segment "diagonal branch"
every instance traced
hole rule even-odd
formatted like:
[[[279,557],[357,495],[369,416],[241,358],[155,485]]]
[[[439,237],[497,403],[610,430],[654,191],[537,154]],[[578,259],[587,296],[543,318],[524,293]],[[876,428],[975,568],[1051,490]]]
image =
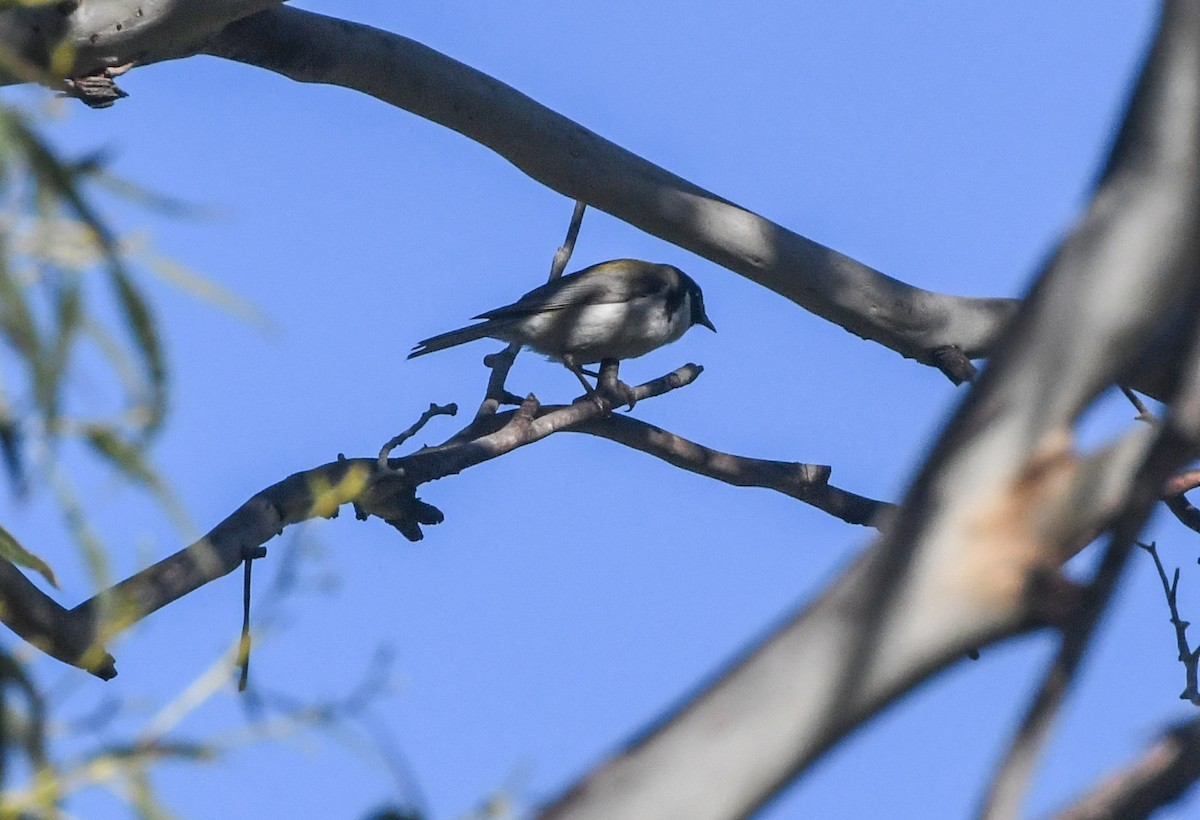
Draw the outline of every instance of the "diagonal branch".
[[[641,229],[735,271],[860,336],[885,345],[903,355],[940,368],[956,381],[970,377],[971,359],[985,355],[1016,308],[1015,300],[948,296],[913,287],[787,229],[671,173],[605,139],[495,79],[402,36],[347,21],[280,6],[281,0],[190,0],[151,4],[129,0],[108,0],[104,3],[66,2],[0,11],[0,54],[12,54],[43,72],[50,67],[50,54],[62,43],[73,47],[76,60],[69,77],[106,79],[129,66],[205,53],[263,67],[302,82],[329,83],[355,89],[454,130],[494,150],[537,181],[583,204],[595,206]],[[27,72],[0,78],[0,83],[26,80]]]
[[[450,415],[453,406],[432,405],[413,426],[387,443],[378,458],[343,459],[298,473],[256,494],[199,541],[68,611],[36,588],[13,564],[0,560],[0,619],[27,641],[63,661],[108,679],[116,675],[113,659],[100,648],[108,638],[161,607],[230,572],[286,527],[317,516],[334,517],[341,505],[352,504],[359,518],[380,517],[414,541],[422,537],[420,526],[441,523],[442,512],[415,497],[417,486],[457,473],[558,432],[579,432],[606,438],[657,457],[683,469],[737,486],[757,486],[786,494],[851,523],[877,526],[892,506],[828,485],[830,467],[741,457],[706,448],[677,435],[626,416],[614,416],[593,398],[568,405],[541,406],[531,395],[517,410],[480,415],[446,442],[399,458],[386,458],[391,448],[406,440],[436,415]],[[690,384],[702,371],[697,365],[689,365],[632,389],[638,402]]]
[[[1180,523],[1196,532],[1200,532],[1200,511],[1186,498],[1186,493],[1200,485],[1200,470],[1190,470],[1174,477],[1163,487],[1163,501],[1168,508]]]
[[[206,53],[266,68],[302,82],[329,83],[355,89],[454,130],[494,150],[538,182],[739,273],[848,330],[927,364],[937,364],[938,352],[954,348],[967,357],[984,356],[1015,309],[1014,300],[947,296],[915,288],[795,233],[699,187],[618,146],[491,77],[400,35],[284,6],[237,22],[203,45]]]
[[[1091,792],[1055,816],[1053,820],[1134,820],[1151,816],[1154,812],[1182,797],[1200,778],[1200,717],[1169,728],[1136,762],[1108,777]]]
[[[413,541],[421,537],[420,525],[439,523],[441,512],[415,497],[419,485],[452,475],[559,432],[592,422],[612,410],[595,399],[542,408],[532,395],[518,409],[477,419],[446,443],[381,463],[379,457],[340,460],[295,474],[258,493],[198,541],[69,610],[47,597],[9,561],[0,561],[0,619],[26,641],[58,659],[108,680],[116,674],[113,658],[102,649],[109,638],[167,604],[236,569],[244,559],[289,526],[315,517],[334,517],[343,504],[353,504],[360,517],[375,516],[396,527]],[[640,402],[691,384],[703,370],[695,365],[689,365],[631,389]],[[448,409],[434,405],[413,428]]]
[[[334,84],[360,91],[452,129],[496,151],[534,179],[579,202],[595,206],[639,228],[737,272],[855,334],[941,370],[958,383],[973,376],[972,359],[988,356],[1017,306],[1014,299],[955,297],[915,288],[789,230],[669,172],[616,145],[493,78],[404,37],[362,25],[277,5],[278,0],[187,0],[144,9],[144,4],[111,0],[97,17],[76,3],[55,3],[58,36],[78,46],[76,73],[146,63],[203,52],[276,71],[298,81]],[[1143,351],[1142,361],[1125,376],[1130,385],[1159,398],[1168,387],[1177,363],[1168,325],[1188,322],[1182,310],[1165,322],[1159,343]],[[5,12],[0,15],[0,46],[20,52],[30,38],[46,41],[46,28]],[[111,26],[117,15],[145,11],[137,26]]]
[[[1200,307],[1200,285],[1193,272],[1200,250],[1200,69],[1200,5],[1188,0],[1169,0],[1154,49],[1127,113],[1121,137],[1089,210],[1049,261],[995,353],[943,433],[882,537],[813,603],[798,612],[680,708],[607,760],[543,810],[543,818],[654,817],[724,818],[749,815],[847,732],[970,649],[1015,633],[1036,622],[1038,589],[1054,588],[1062,563],[1127,505],[1073,511],[1062,502],[1079,486],[1082,473],[1100,467],[1104,473],[1088,481],[1137,496],[1113,542],[1126,542],[1169,472],[1179,468],[1187,452],[1170,448],[1162,430],[1124,438],[1106,459],[1081,459],[1072,447],[1075,422],[1105,388],[1137,371],[1139,362],[1165,336],[1175,355],[1190,353]],[[1176,383],[1163,395],[1174,398]]]
[[[893,510],[894,505],[855,494],[829,484],[830,466],[758,459],[733,455],[709,448],[645,422],[626,416],[611,415],[577,426],[572,430],[608,439],[659,458],[676,467],[739,487],[758,487],[774,490],[806,503],[851,524],[879,527],[881,518]]]
[[[1182,618],[1179,612],[1177,597],[1180,571],[1177,567],[1169,581],[1155,543],[1139,543],[1140,547],[1150,555],[1154,563],[1168,605],[1171,623],[1176,635],[1178,658],[1185,668],[1185,689],[1180,695],[1181,699],[1188,700],[1194,705],[1200,705],[1200,649],[1192,651],[1186,632],[1191,623]]]

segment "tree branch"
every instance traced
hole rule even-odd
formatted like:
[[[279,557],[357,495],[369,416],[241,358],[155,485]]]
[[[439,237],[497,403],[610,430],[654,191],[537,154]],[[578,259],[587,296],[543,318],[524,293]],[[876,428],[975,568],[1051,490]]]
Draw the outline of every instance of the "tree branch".
[[[0,62],[0,83],[58,79],[38,76],[51,68],[52,56],[62,44],[71,48],[73,59],[66,78],[95,75],[136,64],[144,64],[195,54],[199,44],[235,20],[281,5],[283,0],[106,0],[99,2],[68,1],[10,6],[0,11],[0,46],[5,56]]]
[[[82,5],[56,4],[66,23],[32,25],[24,16],[0,17],[0,45],[24,54],[31,38],[44,43],[51,28],[78,48],[75,74],[206,53],[266,68],[302,82],[335,84],[359,91],[453,129],[497,152],[535,180],[575,200],[593,205],[643,230],[731,269],[853,333],[944,371],[956,384],[973,376],[972,359],[987,356],[1017,307],[1013,299],[950,296],[913,287],[793,232],[681,178],[608,141],[496,80],[400,35],[279,5],[277,0],[225,0],[216,4],[189,0],[160,5],[113,0],[99,17],[81,14]],[[1127,381],[1147,394],[1161,398],[1178,366],[1167,327],[1160,344],[1144,350],[1139,366],[1130,370]],[[141,13],[136,25],[117,26],[118,17]],[[1187,316],[1178,312],[1166,324],[1187,324]]]
[[[1178,607],[1177,595],[1180,576],[1180,570],[1176,568],[1170,581],[1153,541],[1148,544],[1139,543],[1140,547],[1150,555],[1155,565],[1169,610],[1171,624],[1175,632],[1178,652],[1178,659],[1185,668],[1185,689],[1180,695],[1181,699],[1187,700],[1194,705],[1200,705],[1200,649],[1192,650],[1185,632],[1191,623],[1181,617]]]
[[[1138,761],[1108,777],[1091,792],[1055,816],[1055,820],[1140,820],[1178,799],[1200,779],[1200,717],[1171,727]]]
[[[828,484],[832,470],[829,466],[757,459],[733,455],[702,446],[658,427],[625,415],[611,415],[577,426],[573,430],[614,441],[656,457],[676,467],[738,487],[757,487],[774,490],[811,505],[850,524],[880,527],[880,519],[895,509],[893,504],[861,496]]]
[[[1059,565],[1112,510],[1100,504],[1070,514],[1064,499],[1088,468],[1107,486],[1146,490],[1137,480],[1179,464],[1158,431],[1148,457],[1139,440],[1120,452],[1140,459],[1082,460],[1071,450],[1072,425],[1100,391],[1118,379],[1170,401],[1186,368],[1176,366],[1194,333],[1200,298],[1192,271],[1200,228],[1197,222],[1197,49],[1200,8],[1171,0],[1159,36],[1092,206],[1043,272],[1019,314],[1012,300],[947,297],[908,286],[705,191],[626,151],[479,72],[396,35],[287,8],[238,21],[209,40],[206,52],[261,66],[304,82],[326,82],[351,87],[445,125],[497,151],[536,180],[725,266],[863,337],[965,379],[971,358],[996,354],[941,438],[882,538],[820,599],[794,617],[683,709],[588,778],[546,812],[555,817],[662,816],[723,817],[747,815],[845,732],[963,652],[1031,626],[1036,582],[1056,578]],[[234,524],[118,586],[116,593],[77,607],[92,631],[117,629],[237,564],[259,536],[268,539],[289,522],[334,511],[342,498],[400,527],[427,523],[428,511],[416,506],[415,488],[556,432],[596,422],[604,410],[590,401],[548,411],[529,397],[518,410],[479,421],[446,444],[389,462],[386,472],[348,460],[292,477],[250,500],[244,520]],[[675,442],[658,442],[661,455],[703,467],[707,458]],[[42,603],[33,597],[14,609],[37,627]],[[688,376],[674,373],[661,387],[676,387]],[[1141,523],[1130,514],[1121,526],[1132,531]]]
[[[544,818],[683,816],[700,819],[747,816],[851,728],[969,650],[1014,633],[1034,623],[1039,589],[1053,588],[1063,561],[1137,496],[1113,542],[1135,529],[1168,473],[1186,456],[1167,429],[1144,431],[1111,447],[1112,458],[1082,459],[1072,450],[1072,431],[1079,416],[1109,384],[1126,377],[1170,328],[1167,347],[1186,354],[1181,373],[1196,366],[1190,355],[1200,306],[1200,286],[1193,272],[1200,234],[1200,72],[1195,64],[1200,38],[1200,5],[1171,1],[1154,49],[1091,207],[1042,272],[998,349],[945,430],[884,534],[848,572],[680,709],[620,751],[545,809]],[[1090,505],[1075,511],[1064,502],[1088,481],[1127,492],[1105,494],[1119,506]]]
[[[801,236],[693,184],[608,141],[493,78],[404,37],[362,25],[291,8],[279,8],[234,23],[203,45],[205,53],[259,66],[302,82],[329,83],[355,89],[452,129],[488,147],[549,188],[607,212],[643,230],[731,269],[856,334],[927,364],[936,364],[937,351],[955,347],[968,357],[984,356],[1015,309],[1014,300],[947,296],[915,288]]]
[[[518,343],[512,343],[505,350],[485,356],[484,363],[491,371],[484,397],[476,413],[477,419],[496,413],[503,404],[519,404],[521,400],[506,389],[506,380],[518,354],[523,346]],[[552,281],[562,276],[573,252],[586,210],[586,204],[579,200],[575,205],[564,241],[554,254],[548,280]]]
[[[415,497],[417,486],[461,471],[563,430],[605,438],[653,455],[683,469],[734,485],[771,489],[797,499],[850,523],[877,526],[893,506],[829,486],[830,467],[741,457],[706,448],[667,431],[626,416],[614,416],[593,397],[567,405],[540,406],[531,395],[517,410],[480,415],[446,442],[399,458],[387,458],[392,448],[404,442],[436,415],[452,415],[453,406],[431,405],[414,425],[385,444],[378,458],[343,459],[298,473],[256,494],[199,541],[67,611],[35,587],[13,564],[0,560],[0,619],[25,639],[60,660],[107,679],[116,675],[114,660],[101,649],[105,640],[161,607],[236,569],[248,554],[256,553],[285,527],[317,516],[334,517],[342,504],[352,504],[361,520],[375,515],[396,527],[412,541],[422,538],[421,525],[441,523],[441,512]],[[701,367],[689,365],[632,389],[638,402],[685,386],[699,376]]]
[[[116,675],[113,659],[102,647],[109,638],[165,605],[230,572],[288,526],[316,517],[334,517],[342,504],[353,504],[360,518],[379,517],[413,540],[421,538],[420,526],[441,522],[441,512],[416,497],[416,489],[423,484],[454,474],[561,431],[593,422],[612,410],[593,398],[566,405],[543,407],[530,395],[519,409],[478,418],[444,444],[397,458],[343,459],[292,475],[255,495],[201,539],[68,611],[43,593],[11,563],[0,559],[0,619],[27,641],[58,659],[108,680]],[[631,389],[640,402],[691,384],[703,371],[698,365],[686,365],[673,372]],[[432,405],[414,428],[449,409]]]

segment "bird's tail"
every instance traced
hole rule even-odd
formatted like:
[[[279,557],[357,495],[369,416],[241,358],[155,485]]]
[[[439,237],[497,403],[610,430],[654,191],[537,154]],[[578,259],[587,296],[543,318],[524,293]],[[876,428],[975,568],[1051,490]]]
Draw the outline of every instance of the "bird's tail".
[[[409,359],[487,337],[495,329],[492,322],[483,322],[478,324],[469,326],[437,335],[419,342],[408,355]]]

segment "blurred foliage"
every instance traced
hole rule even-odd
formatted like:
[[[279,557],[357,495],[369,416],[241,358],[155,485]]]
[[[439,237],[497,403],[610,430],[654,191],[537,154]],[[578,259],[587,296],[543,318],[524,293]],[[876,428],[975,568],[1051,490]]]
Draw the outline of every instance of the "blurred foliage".
[[[229,292],[151,251],[143,237],[117,236],[94,203],[99,190],[159,213],[179,215],[181,206],[109,175],[101,155],[66,158],[36,130],[31,113],[0,104],[0,483],[19,501],[34,491],[50,489],[97,588],[109,585],[108,552],[89,525],[85,506],[72,478],[82,453],[155,498],[184,533],[191,529],[164,476],[154,466],[147,449],[163,425],[168,407],[169,375],[160,328],[144,288],[149,276],[242,318],[262,323],[262,316]],[[389,690],[383,670],[374,666],[346,699],[308,704],[261,688],[241,703],[247,712],[243,730],[222,734],[210,724],[203,742],[180,736],[180,723],[217,696],[233,697],[231,678],[237,653],[236,643],[206,671],[148,717],[127,695],[102,694],[84,716],[66,720],[74,695],[96,700],[96,682],[19,642],[0,651],[0,819],[63,817],[84,793],[110,792],[126,817],[173,817],[151,777],[165,763],[196,765],[248,744],[277,743],[288,734],[317,731],[332,737],[393,776],[397,800],[385,816],[420,818],[424,812],[402,806],[421,803],[405,764],[370,709],[376,697]],[[52,568],[0,525],[0,556],[56,582]],[[290,587],[278,584],[266,601],[280,599]],[[59,680],[57,684],[37,683],[34,671]],[[260,608],[256,628],[269,625]]]
[[[147,252],[144,241],[119,240],[92,201],[99,187],[151,208],[165,210],[170,204],[109,177],[101,157],[65,158],[40,135],[30,113],[0,104],[0,470],[16,500],[39,488],[51,489],[97,586],[107,583],[107,553],[91,530],[70,476],[81,452],[154,496],[181,527],[187,518],[146,452],[167,411],[168,374],[159,327],[145,292],[147,274],[154,274],[204,299],[246,315],[238,300],[198,277]],[[10,652],[0,650],[0,817],[61,817],[64,801],[90,785],[111,789],[136,817],[170,817],[150,784],[149,771],[165,760],[193,762],[209,759],[215,751],[207,745],[170,740],[164,732],[143,732],[127,742],[113,742],[107,725],[117,711],[111,703],[95,725],[65,726],[50,719],[50,708],[62,706],[62,696],[51,698],[34,681],[31,662],[41,656],[22,645]],[[41,574],[55,584],[52,568],[0,525],[0,556]]]
[[[168,372],[158,326],[143,289],[119,241],[91,202],[89,191],[104,174],[103,163],[95,156],[67,160],[51,148],[33,126],[27,113],[0,105],[0,459],[7,482],[16,496],[23,496],[33,484],[45,483],[65,440],[73,440],[128,479],[152,491],[181,521],[183,517],[164,483],[147,461],[145,448],[162,425],[167,407]],[[95,581],[102,580],[96,552],[78,508],[59,480],[58,495],[77,541],[86,546]],[[53,579],[48,567],[8,535],[0,540],[4,556]]]
[[[168,374],[158,325],[128,254],[92,203],[90,192],[106,173],[98,157],[64,158],[36,131],[29,113],[0,104],[0,461],[5,482],[18,500],[39,486],[50,486],[97,582],[104,580],[106,559],[71,488],[68,471],[57,464],[69,440],[128,480],[150,491],[181,519],[166,483],[152,467],[145,450],[163,423],[167,407]],[[47,697],[33,681],[28,648],[0,655],[0,779],[0,817],[58,817],[63,797],[90,783],[117,784],[132,812],[145,817],[167,816],[148,782],[147,769],[163,759],[203,759],[205,748],[155,738],[120,747],[105,743],[71,761],[55,761],[47,748],[56,731],[48,717]],[[46,562],[21,545],[8,530],[0,526],[0,556],[42,574],[53,585],[54,573]]]
[[[0,363],[0,428],[10,480],[19,487],[25,480],[25,452],[28,438],[35,435],[53,448],[64,436],[82,436],[101,454],[133,473],[138,470],[127,457],[139,452],[162,423],[166,408],[167,370],[158,328],[142,289],[132,275],[111,232],[85,196],[85,186],[100,170],[93,157],[71,162],[56,156],[20,113],[0,107],[0,336],[8,353]],[[65,398],[81,344],[88,340],[121,391],[117,406],[102,416],[85,419],[70,416]],[[108,291],[109,304],[102,304],[98,284]],[[90,368],[89,379],[101,375]]]

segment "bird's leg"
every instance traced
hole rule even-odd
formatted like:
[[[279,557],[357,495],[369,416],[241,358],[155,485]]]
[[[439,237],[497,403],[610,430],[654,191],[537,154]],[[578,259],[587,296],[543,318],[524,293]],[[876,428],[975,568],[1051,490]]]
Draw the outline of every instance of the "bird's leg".
[[[577,378],[585,389],[585,396],[589,397],[594,396],[596,392],[592,385],[588,382],[585,376],[586,371],[582,369],[573,356],[566,354],[559,359],[569,371],[570,370]]]
[[[631,388],[618,379],[619,359],[605,359],[601,361],[599,374],[594,374],[597,379],[597,384],[594,388],[587,380],[585,375],[593,375],[581,367],[572,355],[561,356],[562,362],[577,378],[586,391],[582,398],[589,398],[600,403],[601,408],[606,412],[610,409],[628,405],[631,410],[637,402]]]
[[[636,403],[636,398],[631,387],[623,382],[618,378],[619,368],[619,359],[602,359],[597,385],[597,390],[613,402],[614,407],[628,405],[629,411],[633,409]]]

